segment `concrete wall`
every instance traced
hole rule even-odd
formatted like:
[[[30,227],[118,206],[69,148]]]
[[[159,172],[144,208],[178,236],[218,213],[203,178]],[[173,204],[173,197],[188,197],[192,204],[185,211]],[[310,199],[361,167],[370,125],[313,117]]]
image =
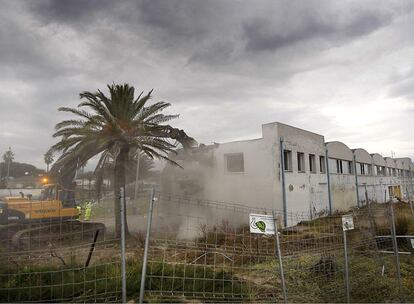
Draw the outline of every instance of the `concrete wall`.
[[[214,166],[214,170],[209,170],[205,178],[204,191],[205,197],[213,200],[236,203],[251,204],[256,207],[273,208],[281,208],[280,201],[275,201],[274,194],[279,182],[275,182],[275,178],[278,177],[278,170],[277,165],[274,161],[274,156],[276,153],[277,147],[274,142],[265,138],[256,140],[235,142],[230,143],[220,144],[218,148],[213,150]],[[244,165],[244,172],[238,172],[234,173],[227,170],[226,158],[228,154],[243,153]]]
[[[368,193],[368,199],[372,201],[381,202],[385,202],[390,200],[390,187],[394,187],[397,186],[401,188],[403,198],[408,199],[413,192],[412,181],[413,172],[412,168],[414,167],[410,159],[408,158],[394,159],[390,157],[383,158],[380,154],[376,153],[370,154],[362,149],[355,149],[354,152],[357,166],[359,201],[362,205],[366,203],[365,192],[365,186]],[[367,163],[370,159],[367,157],[371,157],[372,171],[362,174],[360,167],[360,163]],[[402,170],[405,172],[404,176],[399,176],[398,170]],[[381,174],[377,167],[382,167],[383,171]]]
[[[308,216],[314,217],[328,210],[328,202],[327,179],[326,171],[321,173],[320,168],[320,155],[325,160],[324,136],[307,131],[282,124],[278,124],[278,135],[283,138],[284,146],[285,150],[291,151],[291,160],[292,158],[291,170],[285,171],[285,180],[287,204],[287,213],[304,214]],[[298,152],[303,153],[304,165],[304,170],[298,171]],[[309,155],[313,155],[315,168],[313,173],[310,170],[310,160]]]
[[[332,208],[334,210],[347,210],[357,206],[357,202],[356,183],[355,176],[352,170],[354,170],[353,158],[353,154],[349,147],[343,143],[338,141],[333,142],[328,142],[326,145],[328,152],[329,163],[330,181],[331,186]],[[342,173],[337,171],[337,162],[342,163]],[[351,172],[350,172],[348,163],[351,163]]]
[[[411,171],[412,167],[412,163],[410,158],[396,158],[395,160],[397,169],[402,170],[402,177],[400,174],[397,178],[400,185],[401,185],[401,189],[403,197],[407,199],[412,196],[412,191],[410,191],[412,187],[412,176],[413,176]]]
[[[358,200],[360,206],[366,204],[366,195],[365,191],[367,191],[368,197],[373,197],[375,193],[374,180],[372,173],[373,168],[372,159],[371,155],[364,149],[359,148],[353,150],[355,164],[358,184]]]
[[[201,157],[194,157],[181,150],[178,156],[178,162],[183,166],[184,170],[167,166],[163,173],[162,190],[170,193],[197,197],[215,201],[251,205],[257,207],[281,209],[282,205],[281,200],[276,200],[275,193],[280,192],[280,188],[279,164],[274,157],[278,155],[278,146],[276,142],[277,134],[272,134],[272,128],[268,128],[267,136],[259,139],[232,142],[207,146]],[[227,167],[227,159],[228,155],[243,153],[244,167],[243,172],[228,172]],[[189,187],[199,191],[187,191]],[[194,187],[187,185],[192,183]]]

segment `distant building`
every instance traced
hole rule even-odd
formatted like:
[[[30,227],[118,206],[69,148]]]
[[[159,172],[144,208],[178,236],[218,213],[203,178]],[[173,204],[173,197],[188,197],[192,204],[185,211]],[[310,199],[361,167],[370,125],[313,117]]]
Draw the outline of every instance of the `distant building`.
[[[24,176],[20,177],[16,177],[16,178],[11,177],[7,180],[6,185],[7,183],[7,188],[15,189],[34,188],[40,188],[42,187],[41,178],[37,176]]]
[[[302,214],[308,217],[313,217],[321,214],[338,210],[345,210],[365,204],[367,199],[378,202],[388,201],[392,195],[405,200],[413,196],[413,184],[414,166],[410,158],[383,158],[379,153],[370,154],[364,149],[351,149],[341,141],[325,142],[324,136],[277,122],[262,125],[262,138],[224,143],[198,147],[189,151],[179,150],[176,160],[185,170],[167,164],[162,175],[162,190],[173,195],[192,196],[209,200],[244,204],[262,208],[272,208],[285,212],[285,225],[290,225],[289,214]]]

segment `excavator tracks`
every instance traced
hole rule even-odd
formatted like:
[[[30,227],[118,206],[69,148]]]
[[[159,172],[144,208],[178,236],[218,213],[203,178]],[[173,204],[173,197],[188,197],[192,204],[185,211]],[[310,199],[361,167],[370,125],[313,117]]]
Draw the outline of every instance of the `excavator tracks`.
[[[27,250],[44,249],[50,246],[57,247],[76,244],[89,243],[93,241],[94,235],[98,229],[101,239],[105,233],[105,226],[103,223],[74,220],[67,220],[65,221],[32,223],[24,224],[12,224],[4,226],[0,228],[0,235],[2,247],[11,250],[25,251]]]

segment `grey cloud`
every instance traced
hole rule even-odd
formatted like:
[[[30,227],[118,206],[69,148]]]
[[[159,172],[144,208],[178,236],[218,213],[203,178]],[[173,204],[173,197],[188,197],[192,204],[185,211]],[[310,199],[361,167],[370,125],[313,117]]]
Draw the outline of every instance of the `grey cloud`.
[[[310,11],[304,11],[302,16],[283,16],[285,22],[275,22],[273,18],[269,18],[264,20],[262,18],[247,22],[243,26],[243,32],[246,39],[246,49],[253,52],[268,51],[273,51],[305,41],[313,39],[320,39],[335,42],[343,42],[353,38],[369,34],[374,31],[390,23],[392,19],[391,13],[385,14],[373,11],[358,13],[347,20],[341,20],[338,16],[340,12],[333,13],[328,11],[322,13],[318,13]],[[292,26],[285,26],[290,24]],[[300,21],[296,20],[300,18]]]
[[[5,10],[0,11],[0,41],[1,45],[0,58],[0,64],[2,67],[2,72],[0,78],[9,80],[18,79],[20,82],[25,81],[33,82],[48,79],[49,82],[51,77],[66,77],[76,73],[71,62],[68,62],[67,56],[62,56],[61,50],[55,48],[50,39],[58,29],[56,28],[46,28],[37,23],[31,15],[24,11],[18,11],[12,7],[8,8],[7,5]]]
[[[327,32],[327,28],[317,23],[312,22],[300,29],[296,30],[291,33],[278,33],[278,31],[275,24],[268,20],[260,20],[259,19],[246,23],[243,28],[246,41],[246,49],[253,52],[266,51],[273,51],[283,47],[288,46],[312,37],[321,35]]]
[[[162,1],[143,0],[139,2],[139,21],[141,22],[162,30],[173,38],[177,39],[178,37],[185,38],[199,37],[205,34],[208,28],[202,26],[202,20],[208,17],[211,13],[206,6],[198,1],[182,1],[178,0]]]
[[[87,23],[93,21],[97,13],[114,7],[118,1],[104,0],[66,0],[62,1],[58,0],[39,0],[28,3],[29,8],[39,16],[45,22],[63,22],[73,24],[75,24],[80,21]]]
[[[197,49],[191,55],[188,60],[189,63],[206,63],[214,65],[223,65],[231,64],[233,58],[237,47],[235,42],[229,40],[225,40],[219,39],[221,40],[212,41],[205,45],[202,45]]]
[[[390,83],[389,96],[394,97],[400,98],[404,98],[411,101],[414,101],[414,66],[413,66],[404,73],[397,74],[393,74],[390,78]]]
[[[411,78],[406,80],[396,85],[391,89],[390,94],[393,97],[403,97],[413,102],[414,102],[414,77]]]

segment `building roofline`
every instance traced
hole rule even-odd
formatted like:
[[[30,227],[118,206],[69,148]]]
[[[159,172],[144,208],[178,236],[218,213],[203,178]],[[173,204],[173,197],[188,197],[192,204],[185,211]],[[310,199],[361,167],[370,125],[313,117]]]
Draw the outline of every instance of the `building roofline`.
[[[310,133],[315,135],[320,136],[324,138],[324,135],[307,130],[284,123],[276,121],[275,122],[271,122],[263,124],[262,125],[262,126],[276,124],[276,125],[280,125],[292,128],[303,132]]]
[[[263,140],[263,137],[259,137],[261,138],[248,139],[242,140],[237,140],[225,142],[220,143],[219,141],[217,144],[222,145],[236,143],[246,142],[250,142],[254,141]]]

